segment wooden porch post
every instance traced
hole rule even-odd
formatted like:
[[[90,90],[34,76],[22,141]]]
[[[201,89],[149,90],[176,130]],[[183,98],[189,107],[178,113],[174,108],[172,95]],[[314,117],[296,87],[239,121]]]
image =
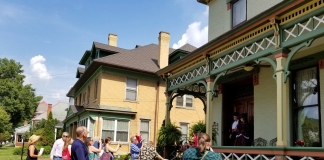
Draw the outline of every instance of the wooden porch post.
[[[166,97],[166,111],[165,124],[170,124],[170,108],[172,104],[170,104],[170,101],[171,97],[169,96],[172,96],[168,93],[165,93]]]
[[[289,54],[284,53],[280,53],[275,55],[276,60],[277,64],[276,73],[277,96],[277,146],[287,146],[288,144],[287,136],[288,134],[288,127],[289,129],[288,122],[288,112],[287,99],[288,101],[287,93],[288,87],[287,89],[287,84],[284,79],[285,74],[284,67],[285,66],[288,55]]]
[[[212,127],[213,121],[212,123],[213,119],[213,110],[212,112],[213,105],[212,96],[213,96],[212,92],[213,88],[212,88],[214,80],[213,78],[206,78],[207,86],[206,92],[206,96],[207,100],[205,121],[206,125],[206,133],[210,136],[212,136]]]

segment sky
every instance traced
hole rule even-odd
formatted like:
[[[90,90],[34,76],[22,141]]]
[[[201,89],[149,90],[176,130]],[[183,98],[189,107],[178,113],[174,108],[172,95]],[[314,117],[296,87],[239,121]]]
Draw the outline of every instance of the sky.
[[[161,30],[170,33],[170,47],[174,48],[178,48],[187,43],[199,47],[207,42],[208,28],[208,7],[193,0],[96,0],[98,1],[83,0],[0,0],[0,58],[4,58],[13,59],[23,65],[25,80],[24,84],[31,84],[36,90],[36,95],[44,96],[42,101],[53,104],[60,102],[68,102],[69,99],[66,94],[77,80],[76,75],[77,67],[83,67],[78,64],[85,51],[90,49],[94,41],[106,44],[108,43],[108,34],[111,33],[118,35],[118,39],[117,46],[122,48],[131,49],[138,45],[145,45],[153,43],[158,44],[158,35]]]

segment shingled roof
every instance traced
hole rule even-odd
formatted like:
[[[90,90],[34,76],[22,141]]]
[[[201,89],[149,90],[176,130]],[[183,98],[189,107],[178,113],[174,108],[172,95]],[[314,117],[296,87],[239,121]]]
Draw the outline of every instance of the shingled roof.
[[[94,60],[94,62],[99,62],[116,66],[137,70],[154,73],[158,71],[160,69],[158,65],[159,45],[155,44],[150,44],[148,45],[139,47],[129,50],[125,50],[121,51],[117,54],[112,55],[104,57],[97,59]],[[170,48],[168,53],[172,53],[175,49]]]
[[[197,49],[197,48],[193,46],[190,44],[186,43],[186,44],[179,48],[179,49],[184,50],[190,52],[191,52]]]

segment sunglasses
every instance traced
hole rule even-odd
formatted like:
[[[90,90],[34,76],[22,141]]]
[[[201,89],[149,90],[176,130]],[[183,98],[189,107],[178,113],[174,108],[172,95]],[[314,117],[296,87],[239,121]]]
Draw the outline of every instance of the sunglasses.
[[[70,136],[64,135],[63,136],[63,137],[67,137],[66,138]]]

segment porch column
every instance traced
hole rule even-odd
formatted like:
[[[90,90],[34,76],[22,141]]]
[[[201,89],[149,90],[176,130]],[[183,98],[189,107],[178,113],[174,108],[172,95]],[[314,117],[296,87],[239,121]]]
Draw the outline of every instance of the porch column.
[[[280,53],[275,55],[276,60],[277,64],[276,73],[277,96],[277,146],[286,146],[288,145],[288,141],[287,137],[289,125],[288,127],[288,112],[287,99],[288,101],[287,92],[287,83],[285,83],[284,78],[285,73],[284,70],[284,66],[285,66],[288,55],[289,54],[284,53]]]
[[[213,88],[212,88],[214,80],[213,78],[206,78],[207,85],[206,92],[207,103],[206,104],[206,114],[205,118],[206,128],[206,132],[209,136],[213,136],[212,135],[213,114],[212,116],[213,113],[212,109],[213,107],[212,95],[213,97],[212,92]]]
[[[170,108],[172,104],[170,104],[170,100],[171,98],[169,93],[165,93],[166,99],[166,114],[165,121],[165,125],[168,124],[170,124]]]

